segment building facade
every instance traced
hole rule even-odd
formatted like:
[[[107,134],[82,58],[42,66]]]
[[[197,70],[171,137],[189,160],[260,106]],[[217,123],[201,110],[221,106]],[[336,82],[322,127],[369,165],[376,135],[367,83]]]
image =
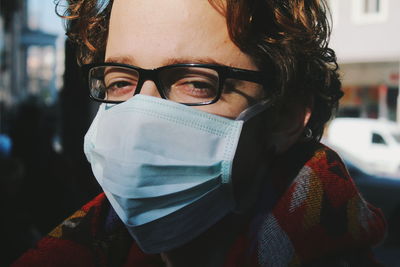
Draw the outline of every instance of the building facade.
[[[50,103],[55,101],[57,97],[56,76],[56,43],[57,35],[45,32],[31,23],[33,15],[28,12],[29,0],[0,0],[0,108],[0,133],[7,132],[7,121],[10,116],[11,110],[20,103],[30,97],[35,97],[46,103]]]
[[[400,98],[399,94],[400,52],[400,0],[329,0],[333,23],[333,28],[330,46],[336,51],[342,75],[343,88],[345,95],[341,103],[339,116],[382,118],[400,122]]]

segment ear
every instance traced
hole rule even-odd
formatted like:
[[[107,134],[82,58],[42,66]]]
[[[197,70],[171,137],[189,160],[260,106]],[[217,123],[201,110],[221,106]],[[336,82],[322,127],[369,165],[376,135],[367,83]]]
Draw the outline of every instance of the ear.
[[[271,135],[271,144],[275,149],[276,153],[281,154],[288,150],[291,146],[301,140],[306,126],[310,119],[312,112],[310,107],[297,107],[281,115],[283,116],[279,119],[279,124],[276,130],[273,131]]]
[[[305,129],[305,127],[308,123],[311,117],[312,111],[311,113],[311,109],[310,107],[306,107],[305,110],[305,114],[303,122],[303,126]]]

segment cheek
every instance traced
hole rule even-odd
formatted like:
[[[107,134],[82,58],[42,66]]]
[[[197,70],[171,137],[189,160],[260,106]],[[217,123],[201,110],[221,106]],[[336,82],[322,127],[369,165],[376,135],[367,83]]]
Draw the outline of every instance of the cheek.
[[[264,91],[261,86],[253,83],[245,82],[244,84],[242,81],[242,85],[236,86],[233,90],[229,89],[224,93],[222,94],[220,99],[215,103],[210,105],[195,107],[203,111],[224,117],[235,119],[240,115],[240,113],[250,106],[256,103],[264,97]]]
[[[239,97],[241,96],[235,96],[237,97],[232,97],[227,100],[227,99],[222,98],[216,103],[210,105],[195,107],[194,108],[216,115],[232,119],[236,119],[242,111],[246,109],[249,106],[246,100],[242,98]]]

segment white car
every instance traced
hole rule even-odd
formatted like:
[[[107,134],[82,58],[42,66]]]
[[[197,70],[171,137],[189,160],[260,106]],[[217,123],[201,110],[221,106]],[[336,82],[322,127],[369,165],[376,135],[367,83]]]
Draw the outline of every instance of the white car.
[[[400,178],[400,127],[397,123],[386,120],[381,120],[357,118],[337,118],[332,121],[328,127],[326,143],[339,152],[345,158],[361,169],[370,174],[377,175],[387,175]]]

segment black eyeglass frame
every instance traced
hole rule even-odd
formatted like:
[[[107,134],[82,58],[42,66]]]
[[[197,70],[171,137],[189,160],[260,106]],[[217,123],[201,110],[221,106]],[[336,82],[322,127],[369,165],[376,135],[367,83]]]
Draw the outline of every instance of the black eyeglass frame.
[[[164,99],[168,99],[162,90],[163,86],[159,79],[159,73],[167,69],[183,67],[187,67],[206,68],[214,70],[218,73],[219,81],[217,93],[214,99],[209,101],[197,103],[180,103],[189,106],[199,106],[212,104],[218,101],[221,97],[225,80],[229,78],[246,81],[257,83],[262,85],[264,90],[268,90],[267,83],[267,77],[266,72],[249,70],[214,64],[206,64],[188,63],[168,65],[153,69],[144,69],[132,65],[119,63],[106,62],[104,63],[98,63],[86,64],[81,66],[83,73],[90,91],[90,98],[95,101],[104,103],[117,104],[125,102],[126,101],[120,101],[100,99],[92,95],[90,86],[90,72],[92,68],[105,66],[123,67],[137,71],[139,79],[133,96],[139,94],[145,81],[150,80],[154,82],[160,95]]]

